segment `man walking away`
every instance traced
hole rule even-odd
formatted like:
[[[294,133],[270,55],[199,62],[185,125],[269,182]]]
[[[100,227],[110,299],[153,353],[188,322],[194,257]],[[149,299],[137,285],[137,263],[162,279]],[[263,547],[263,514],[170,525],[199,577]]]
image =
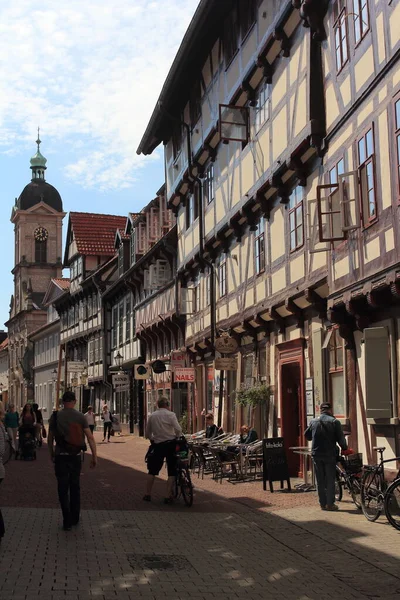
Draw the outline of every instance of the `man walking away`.
[[[76,398],[73,392],[68,391],[63,394],[62,401],[64,406],[63,410],[53,412],[49,425],[48,445],[51,457],[55,464],[55,472],[58,484],[58,494],[63,516],[63,527],[64,531],[70,531],[72,526],[79,524],[80,512],[80,489],[81,451],[86,449],[85,435],[92,453],[90,468],[94,468],[97,463],[96,445],[85,416],[75,409]],[[55,439],[55,450],[53,445]]]
[[[176,438],[182,436],[182,430],[179,424],[175,413],[169,410],[169,400],[162,396],[158,401],[158,408],[155,412],[151,414],[147,422],[146,433],[146,438],[151,441],[151,446],[147,454],[148,480],[146,488],[146,495],[142,498],[146,501],[151,501],[151,493],[155,478],[159,473],[163,465],[165,458],[167,463],[168,478],[167,485],[167,494],[164,503],[169,505],[172,501],[172,493],[176,472],[176,461],[175,454]]]
[[[337,443],[343,450],[347,450],[347,445],[340,422],[332,415],[331,406],[328,402],[320,405],[321,413],[319,417],[312,420],[305,432],[305,436],[307,440],[312,441],[312,456],[314,464],[319,500],[321,509],[332,511],[338,510],[338,506],[334,503],[335,499],[336,462],[338,452]]]

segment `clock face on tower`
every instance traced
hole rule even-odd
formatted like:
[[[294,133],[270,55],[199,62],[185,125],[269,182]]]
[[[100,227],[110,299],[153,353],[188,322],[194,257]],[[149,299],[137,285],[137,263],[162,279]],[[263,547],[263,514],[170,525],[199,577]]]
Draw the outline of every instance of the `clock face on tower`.
[[[34,234],[35,239],[42,242],[46,241],[48,237],[48,232],[44,227],[40,226],[35,229]]]

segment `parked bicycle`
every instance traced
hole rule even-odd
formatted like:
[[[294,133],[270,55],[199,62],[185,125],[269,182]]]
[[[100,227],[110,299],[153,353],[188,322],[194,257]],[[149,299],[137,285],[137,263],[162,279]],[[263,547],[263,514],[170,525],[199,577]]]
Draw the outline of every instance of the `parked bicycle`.
[[[361,478],[363,467],[362,453],[355,453],[341,456],[336,464],[335,500],[338,502],[342,500],[343,494],[343,489],[347,490],[357,508],[361,509]]]
[[[184,437],[177,441],[176,449],[177,469],[175,480],[175,492],[174,494],[175,498],[182,497],[185,504],[189,507],[191,507],[193,503],[193,487],[190,474],[189,463],[189,447]]]
[[[4,465],[8,463],[10,459],[14,457],[16,453],[11,440],[8,434],[6,432],[6,442],[5,449],[3,457],[3,463]]]
[[[384,467],[386,463],[392,462],[400,460],[400,457],[383,460],[383,454],[386,447],[373,447],[380,455],[379,464],[372,466],[365,466],[361,482],[361,506],[363,514],[368,520],[372,522],[377,520],[384,510],[389,522],[395,527],[400,529],[399,513],[399,505],[396,510],[396,502],[399,498],[396,483],[400,485],[400,469],[393,483],[389,487],[385,480]]]

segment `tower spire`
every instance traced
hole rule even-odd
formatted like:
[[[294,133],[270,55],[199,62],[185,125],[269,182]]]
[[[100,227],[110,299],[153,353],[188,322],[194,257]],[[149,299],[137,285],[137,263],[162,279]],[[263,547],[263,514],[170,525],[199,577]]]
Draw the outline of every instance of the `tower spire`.
[[[47,159],[41,154],[40,149],[41,140],[40,139],[40,129],[38,126],[38,136],[36,141],[37,147],[37,151],[35,155],[30,159],[31,168],[32,172],[32,181],[37,180],[44,180],[45,178],[44,176],[46,168]]]

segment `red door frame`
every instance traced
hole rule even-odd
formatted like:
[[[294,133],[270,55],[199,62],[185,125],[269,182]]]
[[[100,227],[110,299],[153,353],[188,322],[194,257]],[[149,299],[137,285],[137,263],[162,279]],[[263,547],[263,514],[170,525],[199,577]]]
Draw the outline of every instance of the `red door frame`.
[[[304,431],[306,427],[305,392],[305,368],[304,349],[306,341],[304,337],[281,343],[276,345],[278,353],[279,385],[279,395],[280,421],[281,437],[285,436],[284,424],[282,419],[283,411],[282,369],[282,366],[289,364],[298,364],[300,368],[300,383],[299,412],[299,423],[302,430],[302,441],[305,446]],[[300,477],[304,476],[304,471],[305,457],[301,454],[300,467],[301,471],[299,474]]]

